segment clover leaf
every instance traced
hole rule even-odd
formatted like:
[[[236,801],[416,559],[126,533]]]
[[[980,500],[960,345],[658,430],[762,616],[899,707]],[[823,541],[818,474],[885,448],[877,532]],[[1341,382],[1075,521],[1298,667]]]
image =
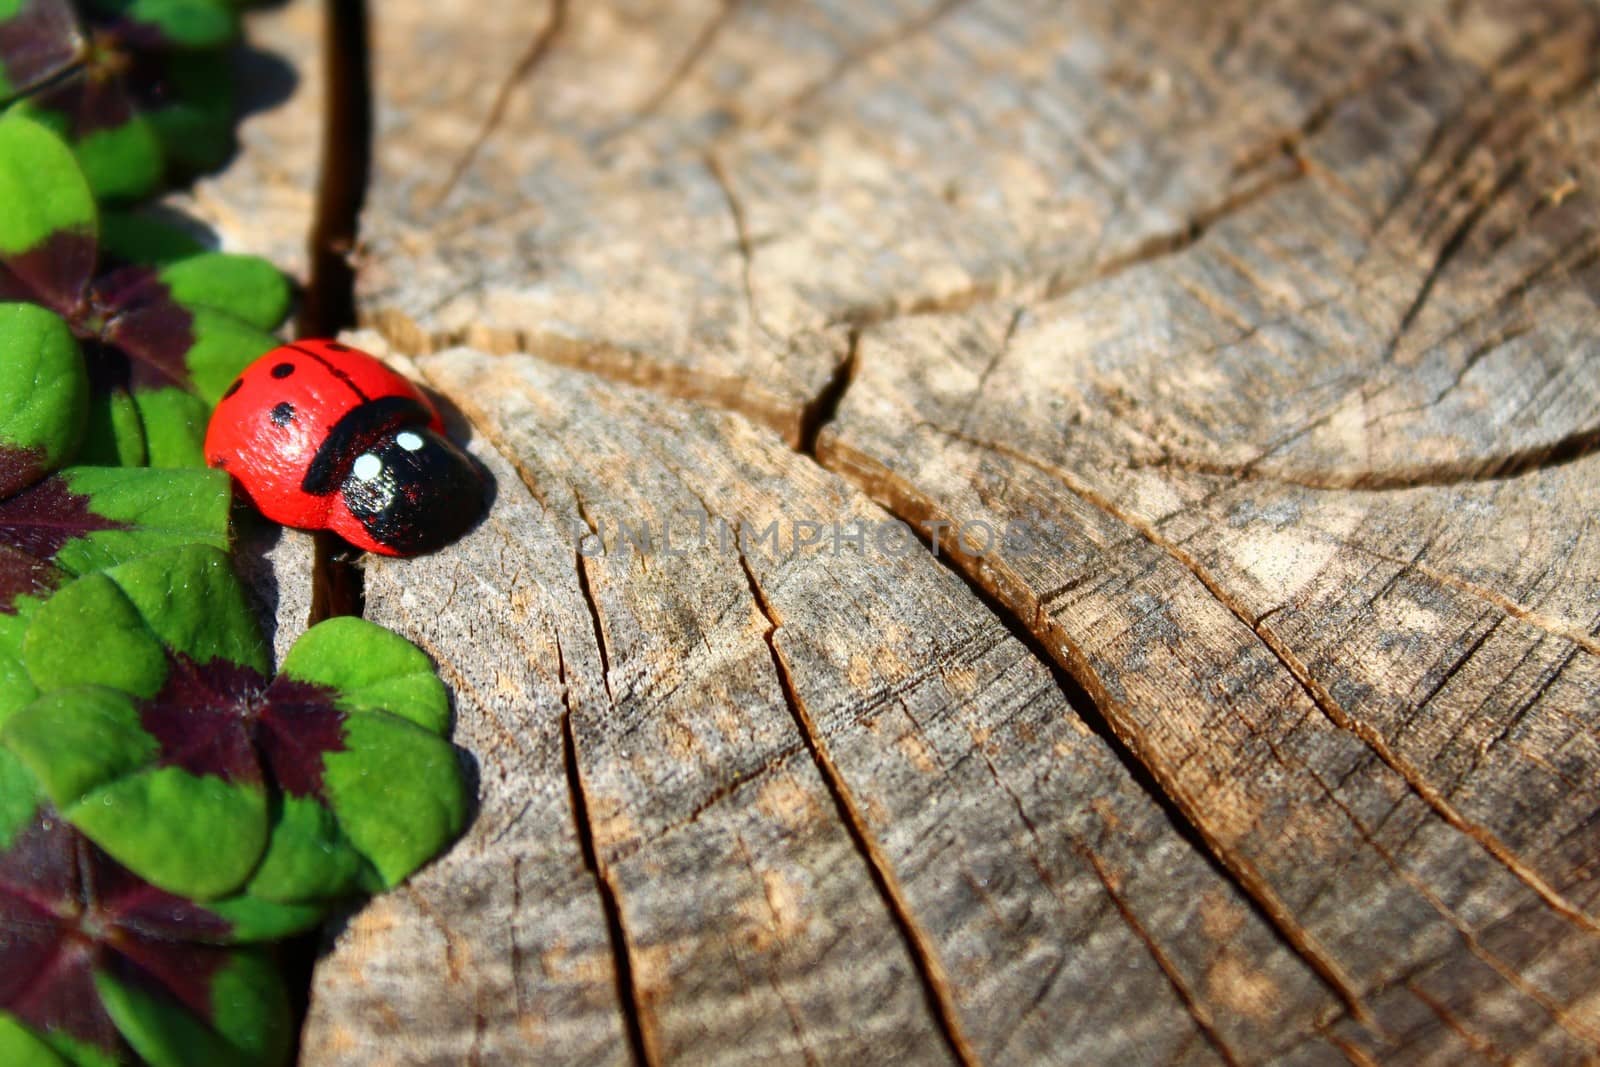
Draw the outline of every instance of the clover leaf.
[[[233,6],[220,0],[83,0],[75,7],[66,0],[0,0],[0,98],[20,97],[15,107],[52,128],[69,140],[95,193],[104,198],[140,197],[153,191],[169,171],[192,173],[218,166],[231,150],[232,89],[224,47],[236,41],[239,25]]]
[[[169,892],[204,900],[242,892],[268,902],[303,903],[394,886],[451,840],[464,824],[468,800],[449,732],[449,699],[425,655],[405,640],[361,619],[330,619],[302,635],[275,676],[243,590],[220,551],[191,547],[159,553],[76,580],[38,609],[25,637],[21,661],[40,698],[0,725],[0,744],[18,758],[63,816],[119,862]]]
[[[88,383],[78,345],[61,319],[45,309],[25,304],[0,304],[0,393],[8,401],[0,413],[0,722],[37,695],[19,660],[24,630],[34,608],[68,580],[163,548],[196,542],[225,547],[228,539],[229,484],[225,476],[213,471],[73,467],[49,473],[74,457],[84,431]]]
[[[237,931],[227,917],[148,885],[112,860],[47,807],[37,807],[19,822],[0,822],[0,1063],[87,1067],[140,1060],[158,1067],[210,1067],[217,1064],[273,1067],[289,1058],[292,1030],[285,988],[269,957],[258,949],[231,947]],[[0,769],[0,813],[5,812],[6,778]]]
[[[88,408],[88,380],[76,341],[60,319],[44,309],[29,304],[0,304],[0,395],[7,401],[0,409],[0,499],[30,485],[74,455],[83,434]]]
[[[291,297],[286,279],[269,264],[254,257],[205,252],[158,258],[155,263],[115,261],[102,273],[98,211],[90,190],[66,146],[51,131],[14,113],[0,119],[0,300],[28,301],[55,312],[82,346],[91,384],[85,460],[131,466],[203,466],[202,444],[211,406],[243,367],[278,343],[268,331],[285,315]],[[151,240],[151,227],[138,232],[122,221],[117,231],[124,257]],[[3,333],[41,328],[31,321],[0,325],[0,349],[8,344]]]
[[[83,46],[76,16],[70,5],[62,0],[0,0],[0,103],[30,91],[69,69],[77,59]]]

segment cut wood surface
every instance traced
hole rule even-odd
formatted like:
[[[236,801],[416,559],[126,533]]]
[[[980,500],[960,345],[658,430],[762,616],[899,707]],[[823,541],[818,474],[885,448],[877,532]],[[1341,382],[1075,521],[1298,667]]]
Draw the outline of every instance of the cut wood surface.
[[[741,2],[456,4],[387,0],[373,9],[376,160],[356,263],[361,340],[416,373],[445,401],[497,486],[491,516],[458,545],[419,561],[368,560],[365,614],[424,646],[455,693],[458,742],[475,760],[481,810],[456,849],[337,930],[315,976],[303,1063],[1575,1063],[1600,1059],[1600,538],[1600,10],[1579,0]],[[317,27],[290,7],[270,14],[296,67],[315,62]]]

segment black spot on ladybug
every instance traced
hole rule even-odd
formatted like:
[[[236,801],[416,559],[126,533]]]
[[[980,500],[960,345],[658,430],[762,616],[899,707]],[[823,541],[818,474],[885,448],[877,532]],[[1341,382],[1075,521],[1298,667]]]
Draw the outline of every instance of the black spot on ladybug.
[[[242,388],[243,382],[243,377],[235,379],[227,389],[223,395],[223,399],[227,399],[235,394]]]
[[[283,379],[293,374],[295,370],[294,364],[289,362],[284,362],[275,365],[271,370],[271,376],[275,379]]]
[[[293,420],[295,412],[294,406],[288,402],[281,402],[273,407],[270,412],[271,421],[278,426],[284,426]]]

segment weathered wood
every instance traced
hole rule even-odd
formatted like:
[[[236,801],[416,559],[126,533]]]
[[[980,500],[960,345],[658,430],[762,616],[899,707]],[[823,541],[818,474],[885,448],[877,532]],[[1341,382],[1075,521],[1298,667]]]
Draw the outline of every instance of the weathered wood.
[[[985,579],[1071,663],[1169,792],[1289,935],[1376,1025],[1338,1029],[1374,1054],[1405,1049],[1416,1020],[1435,1015],[1492,1055],[1563,1059],[1593,1055],[1597,969],[1594,806],[1598,572],[1586,529],[1594,502],[1596,420],[1592,157],[1570,131],[1594,129],[1592,20],[1547,37],[1479,28],[1494,82],[1438,46],[1330,113],[1316,139],[1294,147],[1303,177],[1209,222],[1202,236],[1050,302],[886,324],[862,337],[853,386],[819,453],[897,509],[968,519],[1040,512],[1063,518],[1064,557],[1007,561]]]
[[[373,562],[366,568],[372,617],[404,633],[434,655],[455,696],[456,743],[469,753],[482,797],[471,835],[404,888],[372,902],[340,935],[340,947],[318,966],[301,1059],[307,1063],[403,1062],[448,1064],[542,1058],[553,1049],[578,1062],[626,1062],[622,1022],[604,913],[576,835],[563,766],[562,644],[573,650],[565,659],[579,663],[588,618],[568,597],[540,596],[545,587],[571,592],[570,559],[538,508],[513,486],[515,475],[497,456],[478,447],[502,491],[493,515],[452,554],[404,564]],[[494,606],[492,611],[462,611],[468,605]]]
[[[426,560],[370,564],[367,614],[424,643],[456,690],[459,740],[478,755],[482,812],[456,851],[353,918],[318,971],[305,1062],[873,1061],[1580,1062],[1600,1056],[1600,902],[1595,881],[1600,552],[1591,533],[1600,430],[1596,332],[1600,15],[1580,0],[1174,2],[572,3],[456,6],[389,0],[374,11],[380,125],[359,277],[361,313],[465,415],[499,488],[495,515],[459,546]],[[629,552],[617,544],[617,519],[694,532],[694,517],[879,522],[891,515],[916,523],[1030,522],[1034,543],[981,554],[944,534],[940,551]],[[584,557],[576,533],[597,523],[613,551]]]
[[[459,903],[463,867],[518,871],[523,901],[540,901],[567,868],[548,857],[581,811],[601,884],[589,894],[616,906],[629,1000],[649,1059],[736,1063],[751,1057],[819,1062],[965,1057],[1071,1063],[1102,1055],[1212,1061],[1297,1053],[1334,1001],[1204,855],[1187,844],[1075,711],[1050,673],[951,575],[919,549],[896,555],[791,546],[788,523],[822,515],[850,525],[888,518],[858,495],[738,418],[697,411],[529,360],[456,351],[424,360],[424,370],[516,462],[520,479],[481,443],[500,485],[496,517],[459,549],[426,560],[368,566],[368,614],[422,640],[455,684],[466,745],[485,755],[484,813],[466,841],[407,890],[359,915],[321,971],[307,1048],[310,1061],[445,1062],[476,1048],[488,1063],[515,1053],[585,1059],[577,1043],[517,1044],[516,1006],[538,1021],[557,1007],[506,991],[539,973],[502,931],[540,915],[508,892]],[[569,726],[568,770],[528,755],[527,707],[544,708],[540,734],[553,749]],[[780,547],[723,545],[717,520],[784,529]],[[677,542],[640,553],[618,525],[659,534],[671,517]],[[439,986],[416,980],[419,959],[433,958],[458,1011],[439,1012]],[[586,522],[601,529],[606,555],[577,554]],[[559,650],[528,645],[547,626],[559,626]],[[398,1033],[385,1019],[429,1017],[428,1028]],[[457,677],[458,670],[494,671],[494,686]],[[518,635],[509,655],[494,634]]]

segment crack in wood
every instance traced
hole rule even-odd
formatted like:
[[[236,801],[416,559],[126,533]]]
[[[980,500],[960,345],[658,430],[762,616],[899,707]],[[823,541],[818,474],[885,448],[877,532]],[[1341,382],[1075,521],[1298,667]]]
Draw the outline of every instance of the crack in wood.
[[[1542,682],[1538,688],[1506,722],[1496,736],[1480,747],[1475,756],[1473,766],[1469,773],[1476,772],[1490,751],[1507,740],[1532,709],[1540,705],[1558,679],[1562,676],[1578,653],[1578,649],[1572,649]],[[1530,647],[1529,655],[1534,651]]]
[[[1512,480],[1574,463],[1600,451],[1600,425],[1579,429],[1550,442],[1495,455],[1449,462],[1394,466],[1386,469],[1355,469],[1323,471],[1264,468],[1262,464],[1295,437],[1278,442],[1257,458],[1235,465],[1170,451],[1162,456],[1129,463],[1130,467],[1169,467],[1191,473],[1249,481],[1261,481],[1314,490],[1390,492],[1433,487],[1447,487]],[[1337,412],[1321,417],[1294,436],[1299,438],[1331,420]]]
[[[1401,578],[1410,575],[1421,577],[1437,585],[1464,593],[1491,605],[1505,615],[1574,645],[1590,655],[1600,656],[1600,639],[1577,621],[1556,617],[1482,584],[1426,563],[1422,559],[1434,541],[1432,535],[1412,558],[1404,558],[1344,535],[1331,533],[1314,525],[1305,525],[1302,529],[1317,536],[1325,545],[1350,550],[1371,558],[1393,564],[1400,568],[1368,601],[1373,604],[1384,598]],[[1088,578],[1080,576],[1060,587],[1043,593],[1038,599],[1044,604],[1075,588]],[[1257,617],[1257,625],[1262,624],[1287,606],[1279,604]],[[1219,493],[1211,492],[1191,507],[1196,510],[1210,505]],[[1157,521],[1154,526],[1163,526],[1181,511]]]
[[[1234,167],[1236,176],[1258,167],[1275,155],[1292,157],[1300,167],[1313,170],[1322,178],[1348,194],[1341,179],[1308,161],[1303,154],[1303,148],[1325,130],[1345,105],[1368,93],[1381,83],[1398,75],[1419,62],[1417,45],[1401,38],[1383,49],[1369,67],[1358,71],[1344,84],[1311,107],[1296,125],[1264,141],[1258,148],[1241,153]],[[1350,196],[1351,200],[1359,202],[1359,197]]]
[[[1202,1036],[1228,1067],[1238,1067],[1241,1061],[1218,1032],[1211,1011],[1199,1002],[1171,959],[1139,919],[1117,885],[1117,881],[1099,856],[1083,842],[1073,841],[1072,846],[1091,868],[1123,921],[1142,943],[1195,1023]]]
[[[573,710],[563,645],[558,634],[553,634],[562,707],[561,721],[563,766],[575,832],[584,865],[593,879],[606,926],[615,977],[618,1008],[633,1063],[653,1067],[661,1061],[653,1026],[648,1025],[646,1003],[637,987],[630,944],[622,916],[619,890],[614,881],[612,864],[598,854],[572,721]],[[574,546],[575,578],[591,619],[597,655],[601,661],[602,680],[609,702],[613,703],[608,656],[600,608],[591,587],[583,553]],[[520,462],[509,461],[518,478],[538,504],[549,513],[551,505],[540,486]],[[489,444],[504,456],[513,456],[487,427],[479,426]],[[592,532],[596,529],[580,497],[573,495],[579,515]],[[433,383],[424,370],[423,377]]]
[[[1411,702],[1414,709],[1419,712],[1427,707],[1478,654],[1484,646],[1499,629],[1507,617],[1502,614],[1494,619],[1455,659],[1421,698]],[[1412,719],[1408,717],[1407,722],[1408,726]]]
[[[512,896],[512,906],[507,925],[507,937],[510,949],[509,963],[512,979],[515,1013],[518,1020],[524,1019],[527,1008],[524,970],[525,966],[524,951],[517,931],[516,918],[522,914],[522,878],[521,869],[524,857],[515,853],[512,858],[511,880]]]
[[[558,639],[556,644],[563,708],[561,720],[563,760],[571,808],[583,862],[593,877],[606,922],[614,963],[618,1001],[633,1062],[651,1067],[661,1062],[652,1027],[647,1025],[645,1002],[638,987],[618,889],[614,881],[611,864],[598,854],[580,765],[563,653]]]
[[[1510,1067],[1514,1059],[1497,1048],[1491,1040],[1467,1027],[1444,1003],[1429,994],[1416,983],[1407,983],[1407,990],[1422,1003],[1451,1030],[1456,1033],[1478,1054],[1504,1067]]]
[[[1399,808],[1398,803],[1392,806],[1375,827],[1368,827],[1339,797],[1337,789],[1331,787],[1314,771],[1310,771],[1327,797],[1386,866],[1403,882],[1419,895],[1451,928],[1467,951],[1486,965],[1508,985],[1539,1006],[1560,1028],[1600,1050],[1600,1033],[1585,1024],[1517,971],[1515,967],[1484,945],[1483,940],[1468,923],[1419,877],[1405,868],[1391,850],[1383,846],[1377,838],[1385,823]],[[1414,988],[1416,976],[1449,958],[1447,952],[1411,967],[1401,975],[1388,978],[1369,992],[1375,994],[1398,985]],[[1308,908],[1315,904],[1314,900],[1307,903]]]
[[[1009,353],[1015,337],[1028,314],[1028,308],[1019,306],[1012,313],[1001,338],[981,370],[958,422],[963,429],[967,426],[982,399],[990,378]],[[859,344],[859,332],[852,338],[852,355]],[[810,452],[815,452],[815,437],[813,433]],[[836,399],[832,406],[835,412],[839,406]]]
[[[1335,543],[1373,557],[1404,566],[1438,584],[1466,593],[1491,605],[1513,618],[1575,645],[1591,655],[1600,656],[1600,640],[1571,622],[1551,616],[1487,587],[1417,560],[1406,561],[1356,541],[1339,538]]]
[[[308,235],[309,278],[295,328],[301,337],[330,337],[355,324],[355,271],[348,257],[357,240],[361,213],[370,183],[373,146],[373,97],[366,0],[327,0],[323,9],[325,99],[323,107],[320,154],[311,231]],[[309,626],[334,616],[361,616],[364,607],[363,574],[354,551],[332,533],[314,534]]]
[[[888,913],[902,937],[928,1003],[931,1017],[954,1058],[965,1067],[976,1067],[981,1061],[963,1032],[951,982],[933,941],[916,922],[894,869],[873,834],[796,687],[792,675],[776,640],[781,623],[740,546],[739,559],[754,602],[768,622],[764,637],[787,707],[835,807],[841,822],[861,858]]]
[[[580,592],[590,614],[597,651],[601,662],[602,680],[608,700],[614,704],[615,696],[612,690],[608,647],[605,637],[601,612],[592,587],[587,558],[580,543],[574,546],[575,571]],[[590,531],[589,536],[600,537],[598,529],[581,498],[574,491],[574,501],[580,517]]]
[[[743,0],[722,0],[718,10],[708,19],[673,67],[663,79],[634,109],[632,116],[617,128],[599,138],[602,144],[634,128],[657,113],[687,80],[689,76],[708,54]]]
[[[455,346],[466,346],[493,356],[529,355],[553,365],[578,369],[617,383],[648,389],[664,396],[686,400],[737,413],[776,431],[792,449],[801,438],[802,406],[789,393],[773,391],[751,378],[653,361],[647,353],[603,341],[575,339],[560,334],[516,328],[506,330],[478,325],[446,330],[428,330],[401,309],[383,307],[366,315],[361,324],[377,331],[394,349],[420,356],[435,354]],[[840,352],[847,351],[848,332],[838,327]]]
[[[784,746],[758,766],[738,774],[721,784],[696,804],[688,814],[642,837],[629,841],[615,851],[612,861],[621,862],[650,846],[697,823],[705,814],[747,786],[763,779],[774,771],[786,766],[791,759],[807,750],[802,742],[796,741]]]
[[[1405,309],[1382,352],[1380,364],[1393,363],[1401,345],[1428,304],[1443,275],[1460,254],[1491,208],[1519,181],[1526,171],[1526,160],[1518,158],[1510,165],[1484,196],[1476,200],[1442,243],[1410,302]]]
[[[1192,216],[1182,226],[1147,237],[1125,252],[1091,264],[1087,269],[1074,269],[1032,274],[1021,278],[1007,274],[974,282],[955,292],[919,295],[847,308],[830,318],[829,325],[846,325],[861,330],[901,319],[961,312],[1001,301],[1014,301],[1027,310],[1062,298],[1075,292],[1112,279],[1130,271],[1181,254],[1196,246],[1218,225],[1312,173],[1301,157],[1287,157],[1278,171],[1228,195]]]
[[[568,0],[550,0],[546,21],[536,33],[529,46],[503,80],[489,111],[476,136],[451,169],[445,182],[430,204],[435,210],[444,202],[470,168],[478,155],[500,126],[515,91],[535,73],[551,52],[565,25],[568,13]]]
[[[736,245],[740,261],[741,282],[746,308],[752,324],[767,338],[775,340],[777,336],[764,324],[758,309],[754,285],[754,252],[744,208],[734,189],[732,179],[713,149],[703,156],[704,166],[723,198],[735,232]]]
[[[849,71],[868,62],[889,50],[918,38],[972,0],[941,0],[934,6],[897,27],[847,52],[838,59],[822,77],[788,97],[754,122],[740,125],[762,128],[807,106],[827,89],[842,80]]]
[[[1140,940],[1193,1021],[1200,1034],[1229,1067],[1236,1067],[1241,1062],[1216,1029],[1215,1020],[1208,1008],[1199,1002],[1171,959],[1135,914],[1099,856],[1084,842],[1069,833],[1069,848],[1092,869],[1125,926]],[[1052,896],[1060,903],[1065,904],[1061,889],[1040,858],[1044,845],[1037,828],[1017,793],[1002,778],[985,748],[980,744],[972,750],[981,757],[994,783],[1008,798],[1032,842],[1027,852],[1030,864]],[[1049,985],[1048,979],[1040,988],[1038,996],[1042,998]]]
[[[836,366],[827,383],[801,410],[798,439],[793,446],[799,453],[814,459],[819,435],[836,417],[845,395],[853,383],[857,369],[861,332],[853,329],[849,332],[845,356]]]
[[[1210,835],[1199,806],[1176,785],[1175,768],[1165,768],[1147,752],[1138,730],[1129,729],[1121,716],[1101,710],[1115,706],[1081,648],[1039,609],[1031,621],[1010,605],[1027,601],[1026,583],[991,559],[983,568],[954,545],[940,557],[954,561],[948,564],[1018,636],[1027,635],[1028,646],[1085,697],[1073,704],[1086,725],[1103,737],[1148,795],[1162,808],[1182,837],[1226,879],[1278,937],[1343,1004],[1354,1019],[1372,1028],[1376,1022],[1353,983],[1319,940],[1298,924],[1289,908],[1254,865]],[[817,461],[854,484],[915,530],[927,528],[928,520],[943,516],[936,506],[879,464],[835,441],[823,440]]]
[[[324,7],[324,77],[326,85],[322,121],[320,155],[311,232],[308,236],[309,277],[295,327],[300,337],[330,337],[356,324],[355,270],[350,257],[358,238],[361,214],[371,182],[373,151],[373,93],[367,0],[326,0]]]
[[[1600,934],[1600,923],[1572,902],[1520,858],[1491,831],[1464,816],[1435,786],[1395,751],[1377,729],[1349,714],[1274,630],[1260,624],[1194,555],[1161,533],[1152,523],[1123,509],[1064,470],[1004,444],[967,437],[951,430],[946,435],[977,448],[1001,454],[1044,473],[1076,496],[1114,520],[1133,529],[1191,573],[1209,594],[1257,636],[1333,725],[1359,739],[1446,823],[1469,838],[1541,898],[1552,910],[1587,933]]]

